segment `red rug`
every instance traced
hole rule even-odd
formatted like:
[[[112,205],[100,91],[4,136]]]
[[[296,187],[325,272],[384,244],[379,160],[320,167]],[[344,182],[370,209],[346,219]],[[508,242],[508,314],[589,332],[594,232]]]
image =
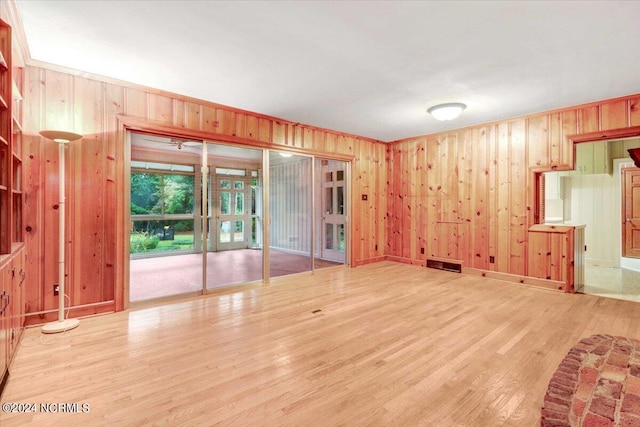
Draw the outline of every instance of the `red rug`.
[[[595,335],[581,340],[576,346],[572,348],[560,364],[549,384],[542,409],[541,418],[541,426],[623,426],[627,427],[640,426],[640,340],[606,335]]]

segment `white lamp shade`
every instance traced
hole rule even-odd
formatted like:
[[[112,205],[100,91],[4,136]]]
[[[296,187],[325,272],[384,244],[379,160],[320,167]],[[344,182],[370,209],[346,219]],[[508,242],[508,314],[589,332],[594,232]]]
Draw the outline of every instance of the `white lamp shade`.
[[[435,119],[442,121],[446,121],[454,119],[458,117],[466,107],[466,105],[461,103],[447,103],[434,106],[428,109],[428,113],[432,114]]]
[[[55,142],[60,143],[66,143],[77,140],[82,138],[82,135],[70,132],[55,130],[44,130],[40,131],[40,135]]]

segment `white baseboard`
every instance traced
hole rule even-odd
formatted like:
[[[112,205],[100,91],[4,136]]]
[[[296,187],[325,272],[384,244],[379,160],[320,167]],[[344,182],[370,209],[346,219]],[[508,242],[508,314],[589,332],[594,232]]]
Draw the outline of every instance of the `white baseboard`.
[[[640,272],[640,259],[636,258],[630,258],[622,257],[621,260],[621,268],[622,268],[635,271]]]
[[[618,263],[614,261],[610,260],[587,259],[585,259],[585,260],[586,264],[593,266],[608,267],[615,268],[619,267]]]

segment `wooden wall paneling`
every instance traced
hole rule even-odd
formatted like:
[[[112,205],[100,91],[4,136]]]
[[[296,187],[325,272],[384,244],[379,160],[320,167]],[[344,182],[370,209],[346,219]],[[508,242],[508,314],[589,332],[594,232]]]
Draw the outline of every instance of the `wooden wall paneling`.
[[[324,134],[324,146],[323,151],[325,151],[328,153],[336,153],[336,137],[335,133],[331,132],[323,132]]]
[[[351,164],[351,187],[349,221],[351,233],[349,237],[351,244],[350,261],[352,265],[357,264],[357,261],[364,259],[366,251],[367,241],[371,235],[365,229],[367,225],[371,228],[371,224],[367,224],[371,210],[369,203],[361,199],[361,194],[368,194],[367,179],[367,174],[368,170],[362,164],[363,160],[362,145],[357,143],[356,148],[356,157]],[[315,180],[318,181],[318,176]]]
[[[600,123],[599,110],[598,106],[594,105],[590,105],[578,109],[577,113],[578,115],[578,133],[583,133],[594,132],[600,130]]]
[[[510,274],[526,275],[527,232],[528,228],[527,187],[528,170],[527,163],[526,121],[522,120],[515,120],[510,123],[510,136],[509,140],[510,154],[510,183],[509,194],[511,214],[510,241]]]
[[[633,97],[628,100],[629,104],[629,126],[640,126],[640,97]]]
[[[118,260],[123,259],[124,255],[118,252],[118,248],[123,248],[125,235],[128,239],[128,229],[122,231],[120,223],[124,222],[120,220],[124,214],[119,206],[118,195],[126,192],[119,190],[118,186],[124,187],[124,181],[118,177],[124,176],[125,163],[117,160],[127,157],[124,153],[124,144],[118,144],[120,140],[118,130],[119,124],[116,117],[124,112],[124,88],[114,85],[105,85],[104,95],[105,114],[104,135],[106,139],[105,158],[105,209],[103,213],[105,227],[103,231],[104,249],[103,298],[106,301],[117,300],[116,291],[124,288],[123,283],[116,280],[121,272],[117,268],[121,264]]]
[[[565,144],[562,123],[562,113],[558,112],[549,115],[549,125],[548,138],[549,150],[548,163],[551,168],[556,168],[561,165],[563,165],[566,161],[563,157],[563,151]],[[532,166],[531,160],[529,160],[528,167]],[[529,139],[527,144],[531,145],[531,140]]]
[[[287,124],[286,127],[286,134],[285,136],[286,140],[286,144],[295,147],[295,131],[296,126],[292,124]]]
[[[319,129],[313,129],[312,134],[312,141],[313,141],[311,146],[313,150],[318,151],[325,151],[325,132]]]
[[[201,130],[214,133],[217,132],[218,122],[217,124],[216,108],[209,106],[203,106],[201,113],[202,117],[201,124]]]
[[[393,231],[392,236],[391,255],[400,257],[402,254],[402,232],[404,224],[404,219],[402,216],[402,184],[403,156],[403,152],[401,146],[392,146],[393,160],[392,179],[393,189],[390,193],[390,198],[389,202],[391,206],[391,216],[389,222],[390,226]]]
[[[497,266],[495,262],[498,252],[498,218],[499,206],[498,201],[499,187],[498,164],[498,139],[499,129],[497,125],[490,125],[487,129],[488,159],[487,165],[488,173],[488,223],[489,227],[488,232],[488,246],[489,250],[487,256],[489,259],[489,270],[497,270]]]
[[[375,158],[375,162],[373,166],[374,175],[377,179],[375,181],[375,190],[377,209],[378,213],[375,220],[378,222],[376,239],[375,241],[377,249],[376,256],[380,256],[385,254],[388,228],[388,217],[384,214],[387,210],[387,201],[389,197],[387,189],[387,181],[390,174],[386,167],[387,161],[387,146],[384,144],[376,144],[373,148],[377,154]]]
[[[246,115],[246,133],[245,137],[249,139],[253,139],[255,140],[259,139],[258,124],[258,118],[254,116],[248,115]]]
[[[374,158],[369,147],[359,140],[356,145],[358,147],[356,158],[352,164],[352,173],[358,177],[356,181],[357,185],[354,196],[355,201],[354,206],[360,207],[360,213],[361,217],[352,216],[352,225],[357,225],[359,232],[358,234],[360,243],[360,248],[359,259],[369,259],[376,256],[376,245],[379,244],[384,252],[385,240],[379,240],[379,232],[377,228],[377,215],[386,212],[386,203],[381,211],[378,205],[380,198],[379,189],[374,186],[377,173]],[[362,200],[363,193],[367,196],[367,200]]]
[[[401,171],[402,175],[401,182],[401,191],[400,204],[402,209],[400,215],[403,219],[401,234],[401,257],[409,260],[413,259],[412,254],[413,242],[415,239],[412,226],[413,221],[412,212],[412,190],[414,183],[413,177],[414,160],[413,151],[416,140],[412,140],[401,147],[403,167]]]
[[[313,149],[314,147],[313,143],[314,139],[313,137],[314,133],[312,129],[308,127],[304,127],[302,130],[302,141],[300,147],[306,149]]]
[[[102,302],[104,292],[104,252],[105,248],[104,233],[106,226],[104,222],[106,207],[105,203],[106,169],[106,144],[104,140],[104,95],[102,82],[85,79],[74,79],[74,105],[82,105],[83,109],[74,115],[75,124],[74,129],[80,130],[84,137],[79,141],[68,145],[70,186],[67,196],[68,201],[67,210],[70,225],[69,242],[69,288],[73,290],[73,305]]]
[[[146,119],[148,116],[148,110],[149,106],[147,93],[140,90],[135,89],[131,88],[125,88],[124,113],[129,116],[137,117]]]
[[[70,280],[78,284],[73,290],[73,305],[101,301],[87,309],[73,309],[73,315],[124,308],[126,269],[126,238],[128,229],[124,222],[128,211],[126,204],[126,172],[128,155],[123,118],[138,118],[141,124],[148,120],[151,126],[185,128],[185,132],[204,132],[223,135],[238,133],[241,137],[269,143],[273,141],[273,119],[169,95],[35,67],[27,67],[31,77],[26,89],[31,94],[25,106],[28,116],[24,122],[38,120],[27,130],[34,133],[45,127],[68,129],[85,134],[86,141],[69,152],[68,171],[73,178],[74,192],[68,192],[68,204],[74,206],[69,231],[73,245],[77,246],[77,240],[90,241],[91,250],[74,250]],[[29,150],[40,168],[30,167],[31,175],[25,197],[30,202],[35,216],[40,212],[41,217],[30,221],[41,221],[42,238],[29,244],[29,250],[36,253],[29,260],[41,257],[41,280],[37,286],[31,286],[28,291],[34,308],[29,311],[55,310],[57,302],[52,291],[57,278],[56,246],[57,224],[57,145],[35,136],[36,143]],[[364,171],[363,181],[387,179],[386,146],[351,136],[301,125],[292,125],[285,122],[284,145],[293,145],[294,135],[302,149],[317,149],[321,152],[367,156],[353,172]],[[362,258],[384,255],[388,221],[376,217],[387,210],[386,182],[375,182],[375,192],[369,184],[366,233],[368,245],[363,245],[355,256]],[[84,216],[85,210],[93,211],[93,215]],[[42,154],[36,153],[36,145]]]
[[[336,154],[341,154],[346,155],[353,156],[355,152],[355,142],[360,139],[354,137],[338,134],[336,136]]]
[[[486,151],[478,150],[477,145],[480,139],[480,127],[423,136],[428,141],[425,148],[427,157],[425,189],[421,190],[420,182],[413,172],[407,179],[406,171],[415,169],[415,164],[407,165],[411,158],[403,158],[404,165],[394,156],[387,171],[394,177],[389,177],[389,189],[405,187],[409,181],[415,184],[411,207],[413,216],[421,205],[425,205],[425,219],[427,256],[440,258],[455,257],[470,261],[466,266],[473,266],[479,247],[485,255],[485,262],[475,267],[480,270],[490,270],[526,282],[525,276],[532,267],[528,262],[529,228],[534,222],[536,194],[528,190],[535,185],[535,173],[546,169],[567,170],[573,167],[574,159],[573,140],[624,137],[630,136],[634,130],[628,128],[636,116],[635,103],[640,98],[636,95],[628,97],[594,103],[485,125]],[[420,233],[420,219],[415,219],[411,225],[401,224],[407,215],[403,215],[388,227],[390,233]],[[393,142],[395,153],[401,152],[397,145],[406,146],[412,151],[414,142],[421,136]],[[557,288],[558,281],[546,277],[535,285]],[[469,164],[465,163],[468,140],[474,144]],[[553,275],[558,276],[557,269],[570,265],[554,259]],[[471,171],[471,190],[465,188],[467,166]],[[484,166],[485,172],[484,191],[477,169]],[[554,240],[553,245],[544,243],[556,253],[561,245]],[[599,133],[606,126],[621,126],[621,129],[607,129],[607,135]],[[475,218],[484,203],[486,212],[484,217]],[[468,220],[471,224],[468,231],[461,224]],[[448,222],[453,212],[456,216],[453,222]],[[470,191],[468,208],[464,203]],[[391,214],[387,219],[393,222],[395,217]],[[394,203],[389,200],[389,207],[394,208]],[[450,203],[452,195],[457,204]],[[468,243],[473,249],[465,249]]]
[[[354,146],[354,151],[355,157],[351,163],[352,198],[353,202],[351,206],[358,209],[360,213],[351,215],[353,237],[357,236],[358,260],[371,259],[376,256],[375,246],[378,241],[379,235],[377,231],[378,227],[376,203],[380,201],[374,197],[376,187],[375,182],[376,177],[375,164],[375,154],[370,150],[366,150],[362,141],[356,140]],[[362,200],[362,194],[367,194],[367,200]],[[354,222],[358,222],[357,230],[354,230]],[[384,247],[383,240],[381,240],[380,246]]]
[[[249,136],[247,136],[247,116],[244,114],[240,113],[236,113],[235,122],[235,129],[234,134],[239,137],[242,138],[249,138]]]
[[[429,257],[438,257],[438,214],[440,202],[438,185],[440,187],[439,172],[439,145],[438,140],[434,137],[426,137],[426,159],[427,163],[426,180],[426,219],[427,233],[426,252]]]
[[[45,113],[43,125],[45,129],[63,129],[67,130],[71,129],[74,123],[73,114],[74,116],[73,91],[73,77],[68,75],[53,71],[45,70],[43,77],[44,103],[44,109]]]
[[[473,184],[471,188],[470,201],[470,226],[471,232],[469,248],[469,258],[466,264],[467,266],[480,269],[488,269],[489,265],[488,260],[489,249],[488,240],[488,198],[489,178],[488,143],[487,141],[488,129],[479,127],[471,130],[471,143],[473,144],[472,161],[472,170],[471,181]]]
[[[355,197],[361,201],[361,194],[367,194],[368,204],[362,204],[369,207],[371,215],[369,219],[368,230],[363,236],[367,243],[365,246],[366,250],[361,259],[374,259],[382,255],[386,252],[387,233],[386,226],[387,222],[383,219],[387,211],[386,162],[385,158],[386,154],[386,148],[381,144],[371,147],[366,147],[364,141],[358,141],[359,150],[361,154],[355,158],[366,159],[367,163],[367,179],[363,181],[362,185],[365,190],[360,193],[356,193]],[[361,224],[362,229],[361,233],[365,233],[364,228],[368,224]],[[358,222],[354,217],[353,222]]]
[[[278,121],[273,121],[273,133],[272,142],[275,144],[283,145],[283,146],[287,144],[286,131],[286,124]]]
[[[263,142],[272,142],[272,121],[264,118],[258,118],[257,139]]]
[[[174,101],[171,97],[150,93],[148,96],[148,103],[149,105],[147,118],[151,121],[166,124],[174,124],[174,116],[173,111]]]
[[[498,125],[497,134],[498,141],[497,146],[497,191],[496,195],[497,199],[496,224],[497,237],[495,262],[497,271],[509,273],[511,271],[510,264],[511,224],[510,211],[511,207],[510,194],[510,168],[511,164],[509,144],[509,133],[510,123],[504,122]]]
[[[456,133],[445,133],[439,142],[440,148],[439,158],[440,164],[440,180],[441,184],[440,193],[442,200],[440,205],[438,235],[438,256],[442,258],[453,259],[458,259],[458,224],[459,220],[458,211],[458,160],[457,143],[458,139]]]
[[[338,134],[334,134],[334,153],[339,154],[353,154],[353,138]]]
[[[235,118],[236,120],[236,113],[232,111],[227,110],[220,108],[216,108],[216,119],[217,127],[216,132],[221,134],[228,135],[235,135],[236,127]]]
[[[545,114],[541,114],[527,119],[527,145],[529,162],[528,166],[538,166],[547,165],[552,157],[550,154],[551,152],[551,147],[549,133],[549,129],[550,125],[549,120],[549,115]],[[556,153],[556,158],[559,157],[559,153]]]
[[[187,128],[194,129],[200,129],[202,128],[201,106],[193,102],[186,101],[184,104],[185,118],[183,122],[183,126]]]
[[[625,99],[620,100],[610,101],[602,104],[600,108],[601,114],[601,125],[600,130],[604,130],[624,128],[629,126],[629,114],[628,101]]]
[[[44,195],[45,181],[47,181],[45,147],[36,130],[42,130],[44,108],[43,88],[44,71],[34,68],[25,68],[25,85],[26,91],[23,97],[31,102],[24,104],[24,117],[23,128],[33,130],[23,134],[24,151],[23,155],[24,199],[24,213],[26,260],[25,294],[26,312],[42,311],[44,307],[44,248],[47,235],[44,226],[46,209]]]
[[[427,256],[427,217],[426,213],[427,209],[427,200],[422,195],[426,194],[427,171],[426,142],[426,138],[420,138],[416,140],[415,154],[416,160],[416,185],[414,191],[413,197],[415,209],[414,216],[416,223],[415,227],[411,230],[416,239],[416,258],[425,263]]]
[[[573,170],[574,164],[574,158],[575,154],[573,142],[567,137],[570,135],[575,135],[578,131],[578,111],[574,109],[564,111],[561,113],[562,125],[561,151],[562,157],[560,164],[566,165]]]
[[[459,222],[458,229],[459,240],[458,245],[458,254],[457,258],[463,261],[466,266],[471,265],[472,255],[473,250],[472,245],[472,235],[475,230],[471,227],[472,215],[471,213],[472,209],[471,203],[473,191],[474,177],[474,171],[473,162],[475,145],[473,129],[466,129],[463,131],[459,132],[462,141],[457,145],[463,147],[458,153],[458,165],[457,169],[459,174],[458,179],[458,218]]]
[[[172,125],[180,127],[185,127],[185,122],[187,117],[186,106],[186,102],[178,99],[172,98],[172,104],[173,104],[171,109],[172,113],[172,117],[171,121]]]
[[[294,147],[299,148],[303,148],[304,146],[304,139],[303,141],[304,135],[303,129],[301,126],[297,125],[292,125],[290,126],[291,130],[291,145]]]

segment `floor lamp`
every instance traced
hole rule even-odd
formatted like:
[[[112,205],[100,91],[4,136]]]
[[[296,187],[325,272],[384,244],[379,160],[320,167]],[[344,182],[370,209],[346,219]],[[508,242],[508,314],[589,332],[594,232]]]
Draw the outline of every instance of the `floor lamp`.
[[[65,150],[66,146],[69,142],[81,139],[82,135],[69,132],[50,130],[42,130],[40,135],[59,144],[59,259],[58,263],[59,283],[58,298],[59,296],[58,320],[47,323],[42,327],[42,333],[57,333],[66,331],[76,327],[80,324],[78,319],[65,319],[64,309],[65,307]]]

